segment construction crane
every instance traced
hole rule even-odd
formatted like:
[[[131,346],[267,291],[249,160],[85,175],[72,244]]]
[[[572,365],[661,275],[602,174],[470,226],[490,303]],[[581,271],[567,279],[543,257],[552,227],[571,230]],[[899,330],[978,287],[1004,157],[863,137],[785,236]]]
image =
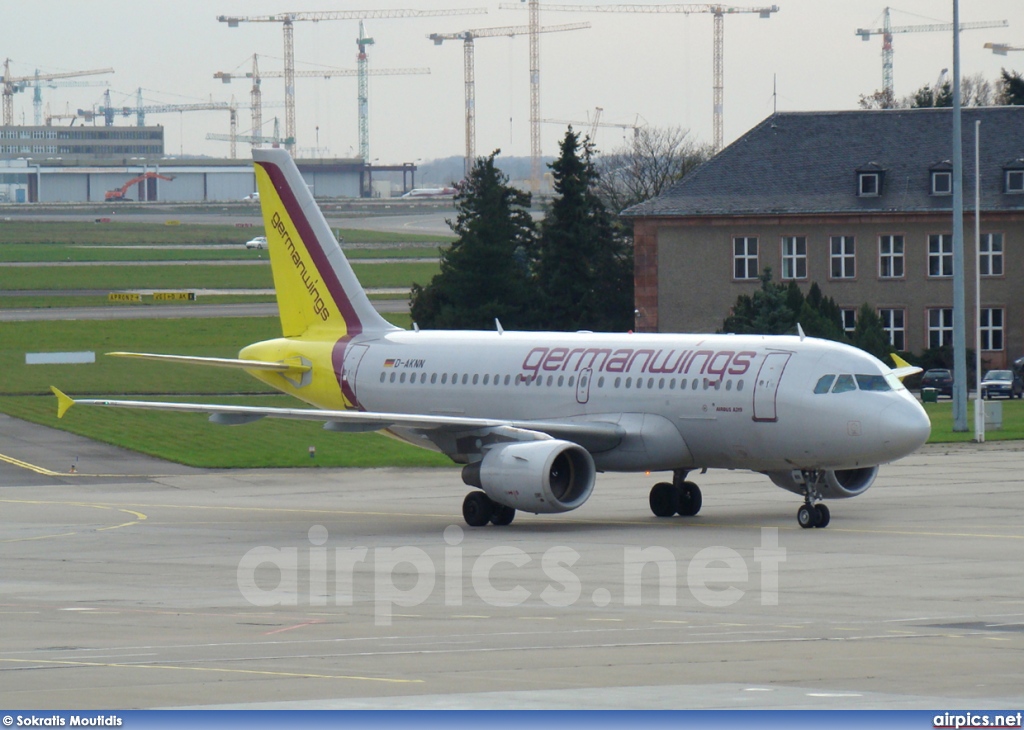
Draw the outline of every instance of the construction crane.
[[[37,73],[31,76],[15,77],[10,75],[10,67],[11,59],[7,58],[4,63],[3,86],[3,126],[13,126],[13,94],[22,90],[31,83],[37,84],[44,81],[114,73],[114,69],[110,68],[43,74]]]
[[[287,147],[290,151],[294,151],[295,141],[295,118],[294,75],[295,71],[293,30],[295,22],[304,21],[354,20],[449,16],[487,13],[486,7],[466,9],[428,10],[394,9],[392,10],[378,9],[345,11],[295,12],[264,16],[218,16],[217,21],[225,23],[230,27],[237,27],[244,22],[266,22],[281,23],[283,31],[285,68],[284,72],[285,88],[285,137],[292,141]]]
[[[437,45],[441,45],[446,40],[462,40],[464,49],[465,122],[465,176],[468,177],[476,158],[475,149],[475,76],[474,45],[475,38],[496,37],[512,37],[530,32],[530,26],[507,26],[468,30],[452,33],[434,33],[427,37]],[[539,28],[538,33],[558,32],[589,28],[590,23],[575,23]]]
[[[357,76],[361,74],[360,69],[346,69],[326,67],[316,70],[302,70],[294,71],[294,77],[317,78],[327,79]],[[391,69],[378,69],[367,71],[368,75],[375,76],[418,75],[430,74],[430,68],[395,68]],[[268,71],[260,74],[255,56],[254,55],[253,72],[245,73],[245,78],[252,78],[254,91],[260,88],[262,78],[282,78],[286,73],[282,71]],[[262,112],[257,110],[254,104],[261,100],[257,91],[253,96],[253,131],[261,127]],[[224,83],[228,83],[237,76],[229,72],[216,72],[214,78],[219,79]],[[259,135],[254,131],[253,147],[259,146],[255,140]]]
[[[1024,51],[1024,47],[1020,46],[1012,46],[1000,43],[984,43],[984,48],[992,50],[995,55],[1007,56],[1008,52]]]
[[[34,126],[41,126],[43,123],[43,106],[42,91],[43,87],[54,88],[110,86],[108,81],[78,81],[58,80],[44,81],[41,79],[32,84],[34,91],[33,99],[34,121]],[[39,73],[37,68],[36,74],[38,77]]]
[[[929,24],[892,26],[890,14],[891,8],[887,6],[883,12],[883,24],[881,28],[868,29],[858,28],[855,34],[860,36],[863,41],[869,41],[872,35],[881,35],[883,39],[882,61],[883,81],[883,91],[888,99],[894,99],[893,66],[893,34],[901,33],[926,32],[948,32],[953,30],[953,23],[935,23]],[[965,23],[960,23],[960,31],[967,30],[1008,26],[1008,20],[1000,21],[985,21]]]
[[[713,145],[716,152],[722,148],[723,142],[724,79],[723,69],[724,47],[724,19],[725,15],[744,14],[756,14],[766,20],[780,9],[776,5],[757,7],[740,7],[718,4],[692,4],[648,5],[627,4],[596,6],[568,5],[564,4],[540,4],[535,0],[528,0],[531,4],[531,24],[535,4],[539,10],[554,11],[626,13],[687,14],[712,14],[714,19],[713,28]],[[499,7],[509,9],[517,6],[503,3]],[[537,152],[536,166],[539,174],[539,148]],[[531,65],[531,83],[535,75]],[[537,124],[539,124],[539,101],[538,106]],[[531,102],[534,94],[531,90]]]
[[[126,195],[128,191],[133,185],[142,183],[148,180],[162,179],[170,181],[175,178],[172,176],[168,176],[154,172],[146,172],[131,179],[119,188],[105,192],[105,201],[123,201],[127,200]],[[145,191],[140,184],[139,195],[139,201],[149,199]]]
[[[637,121],[633,123],[600,122],[600,118],[604,108],[596,107],[593,119],[586,121],[559,119],[542,119],[541,122],[545,124],[557,124],[563,126],[572,126],[576,128],[590,128],[590,141],[593,142],[596,140],[597,129],[601,127],[610,128],[616,128],[624,130],[630,129],[633,130],[634,138],[638,137],[643,126],[639,121],[639,114]]]
[[[252,143],[254,147],[258,144],[268,143],[276,147],[289,141],[280,137],[279,120],[275,116],[273,134],[269,136],[264,135],[261,130],[252,130],[254,134],[248,135],[230,135],[215,133],[208,133],[205,139],[216,141],[228,141],[233,143],[239,141]]]

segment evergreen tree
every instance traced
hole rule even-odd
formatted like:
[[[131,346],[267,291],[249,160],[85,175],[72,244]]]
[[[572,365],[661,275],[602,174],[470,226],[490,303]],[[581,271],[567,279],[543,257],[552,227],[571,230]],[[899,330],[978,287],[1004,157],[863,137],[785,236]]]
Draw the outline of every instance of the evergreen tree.
[[[791,334],[795,328],[795,314],[789,302],[790,291],[788,286],[772,282],[771,267],[766,267],[760,277],[761,289],[750,296],[746,295],[739,296],[731,314],[723,324],[722,332],[740,334]]]
[[[534,246],[535,229],[529,213],[530,195],[509,186],[507,177],[495,165],[497,150],[488,157],[478,159],[466,180],[459,184],[455,201],[457,216],[455,221],[446,221],[459,238],[441,255],[441,270],[427,286],[413,285],[410,302],[413,321],[426,328],[447,329],[494,329],[494,318],[499,318],[504,327],[521,329],[530,327],[531,304],[536,297],[530,278],[530,262]]]
[[[540,329],[563,330],[623,331],[633,327],[633,278],[632,251],[627,239],[615,233],[612,218],[598,195],[599,176],[592,159],[593,147],[588,139],[583,141],[570,127],[560,145],[560,155],[551,165],[556,196],[542,223],[535,274],[541,295],[537,312],[537,323]]]
[[[999,103],[1006,105],[1024,105],[1024,77],[1018,72],[1002,69],[1001,77],[998,83],[1000,88],[999,97]]]
[[[895,351],[890,343],[890,339],[883,327],[881,319],[875,309],[865,302],[858,311],[856,325],[852,339],[854,345],[891,365],[891,360],[887,359],[888,354]]]

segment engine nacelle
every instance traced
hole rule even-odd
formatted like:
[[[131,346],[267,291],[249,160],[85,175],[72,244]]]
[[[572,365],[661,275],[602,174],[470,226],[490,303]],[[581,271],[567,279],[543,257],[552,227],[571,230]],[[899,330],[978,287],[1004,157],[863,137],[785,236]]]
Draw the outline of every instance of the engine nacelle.
[[[822,498],[833,499],[848,498],[858,496],[867,490],[872,484],[878,472],[879,466],[871,466],[841,470],[826,470],[825,475],[825,482],[820,489]],[[803,485],[791,471],[774,471],[765,473],[774,484],[787,490],[799,494],[803,494]]]
[[[463,467],[463,481],[468,485],[481,488],[494,501],[513,508],[533,513],[556,513],[570,511],[582,505],[592,493],[596,479],[596,470],[593,459],[588,451],[577,444],[562,440],[550,439],[540,441],[499,444],[489,449],[481,460]]]

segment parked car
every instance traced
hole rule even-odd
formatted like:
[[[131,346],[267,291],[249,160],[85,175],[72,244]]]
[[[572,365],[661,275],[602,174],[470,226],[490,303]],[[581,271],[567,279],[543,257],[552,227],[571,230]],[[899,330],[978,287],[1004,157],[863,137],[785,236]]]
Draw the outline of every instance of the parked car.
[[[246,249],[267,249],[268,245],[266,236],[259,236],[249,240],[245,244]]]
[[[938,395],[944,395],[952,398],[953,390],[953,375],[950,369],[930,369],[923,374],[921,380],[921,386],[922,390],[926,388],[934,388]]]
[[[981,383],[981,399],[987,399],[996,397],[1021,398],[1024,394],[1024,383],[1019,375],[1015,375],[1012,370],[991,370],[986,373]]]
[[[245,196],[242,200],[246,202],[260,202],[260,197],[258,192],[254,192]]]

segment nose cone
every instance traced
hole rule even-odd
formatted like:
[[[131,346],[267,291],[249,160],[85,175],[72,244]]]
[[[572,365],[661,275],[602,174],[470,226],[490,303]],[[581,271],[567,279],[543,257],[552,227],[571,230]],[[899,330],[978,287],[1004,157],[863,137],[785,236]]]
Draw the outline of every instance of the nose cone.
[[[914,452],[928,440],[931,430],[930,419],[921,405],[911,395],[886,407],[879,416],[879,433],[890,460],[899,459]]]

